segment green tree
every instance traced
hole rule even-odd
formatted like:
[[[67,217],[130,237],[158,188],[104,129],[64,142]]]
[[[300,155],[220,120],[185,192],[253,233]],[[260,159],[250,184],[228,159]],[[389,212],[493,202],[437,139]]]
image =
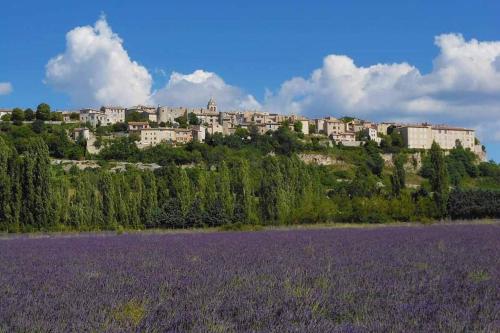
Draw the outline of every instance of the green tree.
[[[24,117],[26,121],[31,121],[35,119],[35,115],[34,111],[30,108],[28,108],[24,110]]]
[[[111,144],[105,147],[101,150],[100,155],[103,159],[110,160],[121,160],[136,161],[140,153],[139,149],[136,144],[133,137],[121,137],[112,141]]]
[[[153,173],[146,171],[143,175],[141,184],[142,188],[141,187],[142,196],[141,194],[140,213],[141,218],[144,222],[150,220],[152,216],[152,212],[158,208],[158,203],[157,190],[156,179]]]
[[[43,120],[37,119],[31,124],[32,131],[38,134],[41,134],[45,129],[45,125]]]
[[[13,218],[12,195],[12,182],[10,166],[14,155],[14,151],[11,147],[10,148],[0,135],[0,230],[8,230]]]
[[[351,198],[356,197],[371,197],[377,194],[377,184],[376,177],[373,176],[367,166],[362,164],[357,167],[354,179],[347,185],[347,193]]]
[[[224,161],[220,164],[219,168],[217,182],[218,200],[220,200],[223,214],[226,218],[225,220],[231,221],[233,219],[234,209],[234,199],[233,194],[231,190],[231,179],[229,171],[227,165]]]
[[[21,125],[25,118],[25,115],[23,110],[19,108],[14,108],[11,115],[11,119],[15,125]]]
[[[392,176],[391,174],[391,179],[392,191],[393,195],[399,197],[401,193],[402,189],[404,189],[406,185],[405,180],[406,182],[406,173],[404,167],[404,156],[400,154],[399,154],[394,157],[394,170]]]
[[[188,115],[188,121],[189,125],[199,125],[201,124],[201,120],[197,117],[195,113],[191,112]]]
[[[284,178],[280,166],[279,160],[275,157],[266,157],[262,163],[262,174],[259,192],[259,197],[262,217],[264,221],[271,223],[280,221],[284,221],[283,213],[287,212],[284,183]]]
[[[258,217],[256,214],[256,209],[254,203],[253,189],[251,181],[250,166],[248,160],[239,160],[231,167],[232,175],[232,179],[231,183],[232,191],[235,195],[234,206],[235,204],[234,213],[234,220],[238,222],[254,224],[258,223]]]
[[[449,191],[448,178],[447,168],[445,162],[444,156],[439,144],[433,141],[430,152],[430,161],[432,169],[430,180],[431,189],[434,193],[433,195],[438,211],[438,217],[442,218],[446,216],[447,212],[447,203]]]
[[[44,121],[50,120],[51,114],[50,115],[51,110],[49,105],[45,103],[42,103],[38,105],[37,108],[35,115],[36,119]]]
[[[301,133],[303,128],[303,125],[301,121],[296,121],[295,123],[294,121],[293,128],[294,126],[294,131],[298,133]]]
[[[366,162],[367,167],[372,171],[372,173],[380,177],[382,174],[383,169],[384,165],[384,161],[380,155],[376,143],[372,141],[367,141],[367,142],[364,147],[367,155]]]
[[[31,138],[21,158],[21,178],[22,194],[21,219],[22,223],[29,227],[41,230],[48,228],[50,223],[50,207],[49,203],[50,195],[50,163],[48,147],[40,137]]]
[[[103,217],[104,228],[109,229],[116,229],[117,224],[115,208],[115,192],[113,180],[109,172],[101,172],[98,187],[101,197]]]
[[[63,116],[61,112],[52,112],[50,115],[50,120],[53,121],[63,121]]]
[[[369,131],[368,129],[364,129],[362,130],[357,132],[356,135],[356,140],[359,141],[368,141],[370,140]]]
[[[179,125],[180,128],[187,128],[188,124],[188,120],[186,116],[184,115],[185,116],[181,116],[174,119]]]
[[[137,111],[133,111],[126,115],[126,119],[125,119],[127,123],[130,122],[144,122],[148,121],[148,117],[146,114],[140,113]]]

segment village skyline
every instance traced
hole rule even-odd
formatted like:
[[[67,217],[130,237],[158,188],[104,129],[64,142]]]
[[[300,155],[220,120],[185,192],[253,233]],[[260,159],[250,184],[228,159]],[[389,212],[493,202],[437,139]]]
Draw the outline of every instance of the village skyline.
[[[500,31],[494,14],[500,9],[496,1],[483,1],[479,7],[464,2],[435,4],[428,1],[412,1],[381,6],[362,2],[344,3],[316,1],[314,7],[303,4],[268,4],[258,1],[250,5],[235,6],[226,0],[206,4],[195,0],[181,5],[153,1],[147,5],[129,4],[117,8],[114,4],[89,1],[84,7],[72,6],[54,1],[42,4],[22,0],[12,4],[3,4],[9,14],[0,24],[0,36],[8,52],[0,53],[0,108],[32,107],[43,101],[58,109],[98,108],[102,105],[138,105],[202,107],[210,97],[215,97],[222,111],[255,110],[314,118],[343,115],[380,122],[384,121],[443,124],[474,129],[494,160],[500,160],[500,135],[498,123],[500,108],[500,41]],[[25,19],[44,17],[44,24],[16,29],[19,16]],[[145,18],[138,24],[137,15]],[[68,14],[61,17],[60,10]]]

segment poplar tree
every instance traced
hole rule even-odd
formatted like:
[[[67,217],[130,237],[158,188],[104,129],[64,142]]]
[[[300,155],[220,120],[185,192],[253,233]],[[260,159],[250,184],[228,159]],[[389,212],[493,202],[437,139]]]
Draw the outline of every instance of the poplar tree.
[[[258,222],[258,218],[255,213],[254,201],[251,180],[249,164],[247,160],[239,160],[232,166],[232,178],[231,183],[232,191],[235,195],[234,216],[235,221],[238,222],[254,224]]]
[[[108,228],[114,229],[116,226],[115,198],[115,193],[113,185],[113,181],[111,175],[107,172],[102,172],[100,176],[99,184],[98,188],[101,195],[103,222],[103,227]]]
[[[11,205],[12,195],[12,189],[11,178],[9,172],[9,166],[13,157],[13,152],[11,148],[6,144],[2,137],[0,137],[0,230],[7,230],[9,225],[12,221],[13,214]]]
[[[30,139],[21,160],[21,176],[22,198],[21,214],[20,219],[22,223],[32,228],[39,230],[47,228],[50,223],[50,183],[50,162],[48,148],[41,138],[37,137]]]
[[[220,163],[217,181],[218,196],[217,200],[220,200],[220,204],[222,208],[222,212],[226,218],[224,222],[231,221],[233,217],[234,211],[234,201],[233,194],[231,190],[231,179],[227,165],[224,161]]]
[[[142,221],[149,221],[151,217],[153,211],[155,211],[158,207],[157,188],[156,183],[156,179],[150,171],[146,171],[143,175],[141,185],[141,190],[140,215]]]
[[[280,220],[283,212],[283,178],[278,159],[272,156],[264,158],[262,165],[262,177],[260,185],[259,196],[262,218],[266,221],[270,223]]]

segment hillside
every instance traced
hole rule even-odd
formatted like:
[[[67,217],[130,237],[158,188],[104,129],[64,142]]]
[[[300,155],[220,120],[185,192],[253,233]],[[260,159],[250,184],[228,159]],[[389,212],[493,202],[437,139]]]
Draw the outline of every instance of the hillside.
[[[131,137],[118,137],[109,141],[98,155],[90,155],[85,148],[85,142],[69,139],[67,125],[48,125],[43,123],[15,125],[0,122],[0,203],[0,229],[7,231],[62,230],[84,230],[211,227],[251,224],[271,225],[336,222],[378,223],[396,221],[417,221],[447,218],[479,218],[500,216],[500,167],[492,162],[480,162],[472,152],[459,147],[445,153],[436,146],[430,151],[407,150],[397,145],[377,145],[369,140],[363,147],[336,146],[316,136],[305,136],[284,127],[262,136],[242,130],[230,136],[208,136],[205,143],[192,142],[176,147],[164,143],[140,151]],[[85,159],[89,162],[71,162]]]

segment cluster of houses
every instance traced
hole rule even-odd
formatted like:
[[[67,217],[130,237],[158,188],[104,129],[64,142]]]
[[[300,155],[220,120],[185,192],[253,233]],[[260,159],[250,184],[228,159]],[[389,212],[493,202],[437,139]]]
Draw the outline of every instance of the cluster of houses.
[[[378,123],[357,119],[339,119],[332,117],[328,117],[320,119],[308,119],[302,116],[294,115],[287,115],[258,111],[247,111],[219,112],[215,101],[212,97],[205,108],[194,108],[158,106],[159,107],[139,105],[129,108],[110,106],[104,106],[98,110],[94,109],[83,109],[79,111],[79,122],[88,124],[92,127],[112,125],[118,123],[125,123],[127,115],[134,113],[145,121],[127,123],[129,133],[137,135],[138,139],[137,144],[139,148],[154,146],[162,142],[181,144],[194,140],[203,142],[207,133],[212,135],[218,133],[225,135],[233,134],[239,128],[253,128],[261,134],[276,130],[286,122],[292,128],[299,129],[304,135],[325,136],[335,143],[341,143],[347,146],[359,146],[361,142],[356,134],[362,131],[371,140],[380,143],[381,139],[380,135],[387,135],[389,129],[401,134],[405,146],[409,148],[422,149],[429,149],[435,140],[443,149],[453,149],[459,141],[464,148],[469,148],[477,153],[483,150],[476,144],[475,133],[473,129],[462,128],[439,125],[422,124]],[[178,121],[182,116],[186,120],[195,115],[197,122],[182,129]],[[87,128],[76,128],[73,137],[84,136],[87,140],[92,134]],[[75,112],[62,112],[63,120],[71,123],[71,116]],[[9,111],[0,110],[4,113]]]

